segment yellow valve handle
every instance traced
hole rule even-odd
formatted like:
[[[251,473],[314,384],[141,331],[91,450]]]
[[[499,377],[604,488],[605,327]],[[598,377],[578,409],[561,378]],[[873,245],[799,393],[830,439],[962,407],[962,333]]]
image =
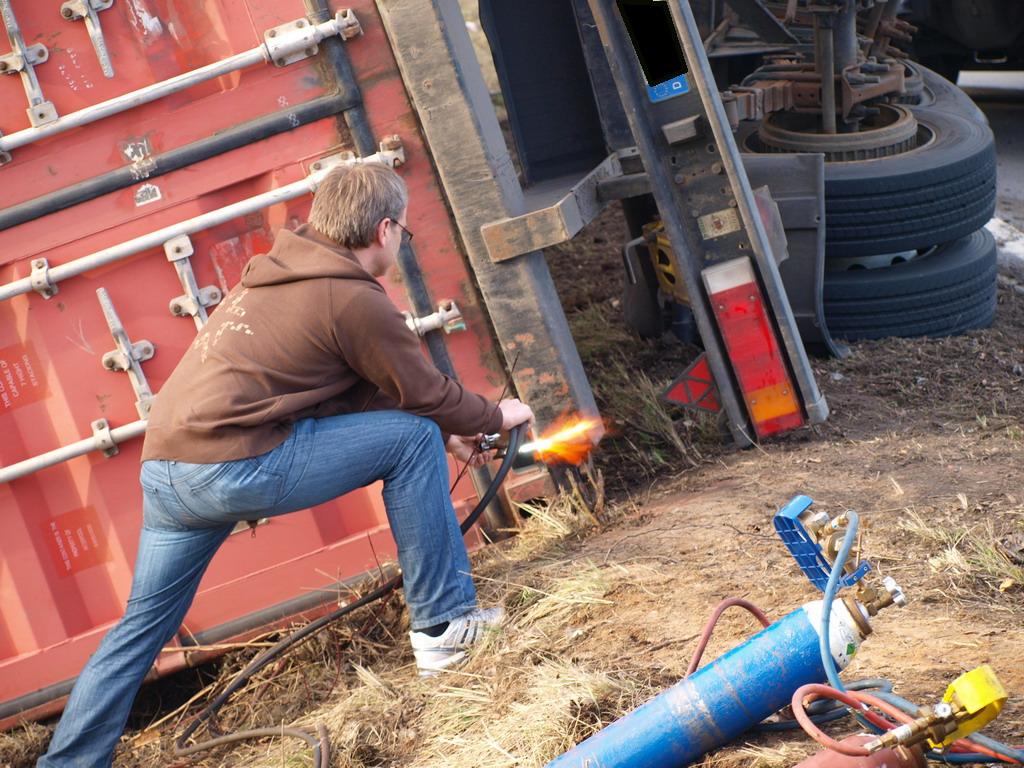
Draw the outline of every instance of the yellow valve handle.
[[[929,740],[933,748],[943,747],[980,729],[994,719],[1000,712],[1008,696],[992,668],[988,665],[983,665],[962,675],[950,684],[942,700],[950,704],[957,713],[966,712],[967,716],[958,716],[958,727],[939,744]]]

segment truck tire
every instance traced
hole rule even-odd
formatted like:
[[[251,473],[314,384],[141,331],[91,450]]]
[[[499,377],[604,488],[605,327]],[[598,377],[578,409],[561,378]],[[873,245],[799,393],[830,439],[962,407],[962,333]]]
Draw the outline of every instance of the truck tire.
[[[914,109],[929,108],[958,114],[980,123],[988,124],[987,117],[970,96],[955,84],[938,73],[916,62],[907,61],[905,65],[908,77],[916,81],[920,81],[920,91],[914,98],[900,102]]]
[[[826,272],[823,291],[824,310],[827,326],[833,336],[846,340],[877,339],[892,336],[943,336],[988,326],[994,317],[996,294],[996,248],[994,238],[986,229],[980,229],[972,234],[935,247],[911,261],[875,269],[857,269],[839,272]]]
[[[863,257],[923,249],[967,235],[984,225],[994,214],[996,194],[996,165],[994,137],[987,124],[942,107],[911,108],[919,124],[919,139],[917,148],[891,156],[825,164],[825,259]],[[756,123],[741,123],[736,138],[741,151],[755,153],[760,149]]]
[[[994,137],[987,125],[959,114],[933,108],[918,108],[913,110],[921,127],[921,142],[917,148],[901,154],[876,159],[826,164],[825,173],[826,218],[826,257],[854,257],[921,249],[959,238],[981,228],[994,214],[996,194],[996,167]]]

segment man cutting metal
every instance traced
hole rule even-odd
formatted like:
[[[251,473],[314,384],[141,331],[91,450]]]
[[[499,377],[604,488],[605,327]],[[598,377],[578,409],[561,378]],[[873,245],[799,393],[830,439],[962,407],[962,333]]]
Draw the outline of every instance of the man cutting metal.
[[[402,179],[386,164],[366,163],[338,167],[325,177],[315,195],[308,223],[293,231],[281,230],[270,252],[253,258],[165,383],[153,405],[142,452],[143,523],[131,591],[123,618],[111,629],[79,677],[46,755],[39,759],[37,767],[108,768],[135,695],[159,650],[177,633],[211,559],[237,523],[307,509],[379,480],[403,575],[414,656],[421,675],[431,675],[463,659],[465,651],[503,620],[503,608],[478,609],[468,558],[450,498],[445,450],[471,466],[481,466],[493,456],[478,449],[482,435],[535,421],[532,409],[515,398],[492,403],[439,372],[423,355],[419,341],[378,281],[395,263],[401,244],[413,236],[405,227],[409,195]]]

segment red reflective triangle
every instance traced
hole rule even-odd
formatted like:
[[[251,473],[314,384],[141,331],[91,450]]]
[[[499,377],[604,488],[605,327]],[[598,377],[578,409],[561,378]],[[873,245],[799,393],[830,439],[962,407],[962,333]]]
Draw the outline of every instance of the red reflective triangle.
[[[716,413],[721,410],[715,386],[707,363],[706,356],[702,353],[666,390],[661,397],[663,401]]]

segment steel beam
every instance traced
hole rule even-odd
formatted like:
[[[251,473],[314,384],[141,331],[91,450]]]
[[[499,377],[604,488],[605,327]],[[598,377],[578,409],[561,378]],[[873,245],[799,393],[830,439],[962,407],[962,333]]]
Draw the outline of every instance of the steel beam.
[[[745,409],[737,395],[739,391],[702,282],[703,268],[740,257],[750,257],[756,264],[809,424],[819,423],[827,417],[827,406],[814,380],[760,215],[688,3],[676,0],[666,2],[680,40],[694,90],[654,104],[646,98],[647,84],[614,0],[588,0],[668,236],[679,261],[677,267],[687,287],[695,320],[707,351],[708,363],[722,396],[722,402],[734,440],[741,446],[753,442]],[[695,116],[700,118],[696,137],[688,134],[679,142],[663,128]]]
[[[597,408],[543,254],[536,251],[496,264],[488,253],[481,227],[496,220],[520,216],[528,209],[456,0],[380,0],[378,5],[395,56],[426,139],[499,344],[509,363],[519,358],[512,375],[516,391],[536,410],[541,427],[567,410],[596,415]]]

